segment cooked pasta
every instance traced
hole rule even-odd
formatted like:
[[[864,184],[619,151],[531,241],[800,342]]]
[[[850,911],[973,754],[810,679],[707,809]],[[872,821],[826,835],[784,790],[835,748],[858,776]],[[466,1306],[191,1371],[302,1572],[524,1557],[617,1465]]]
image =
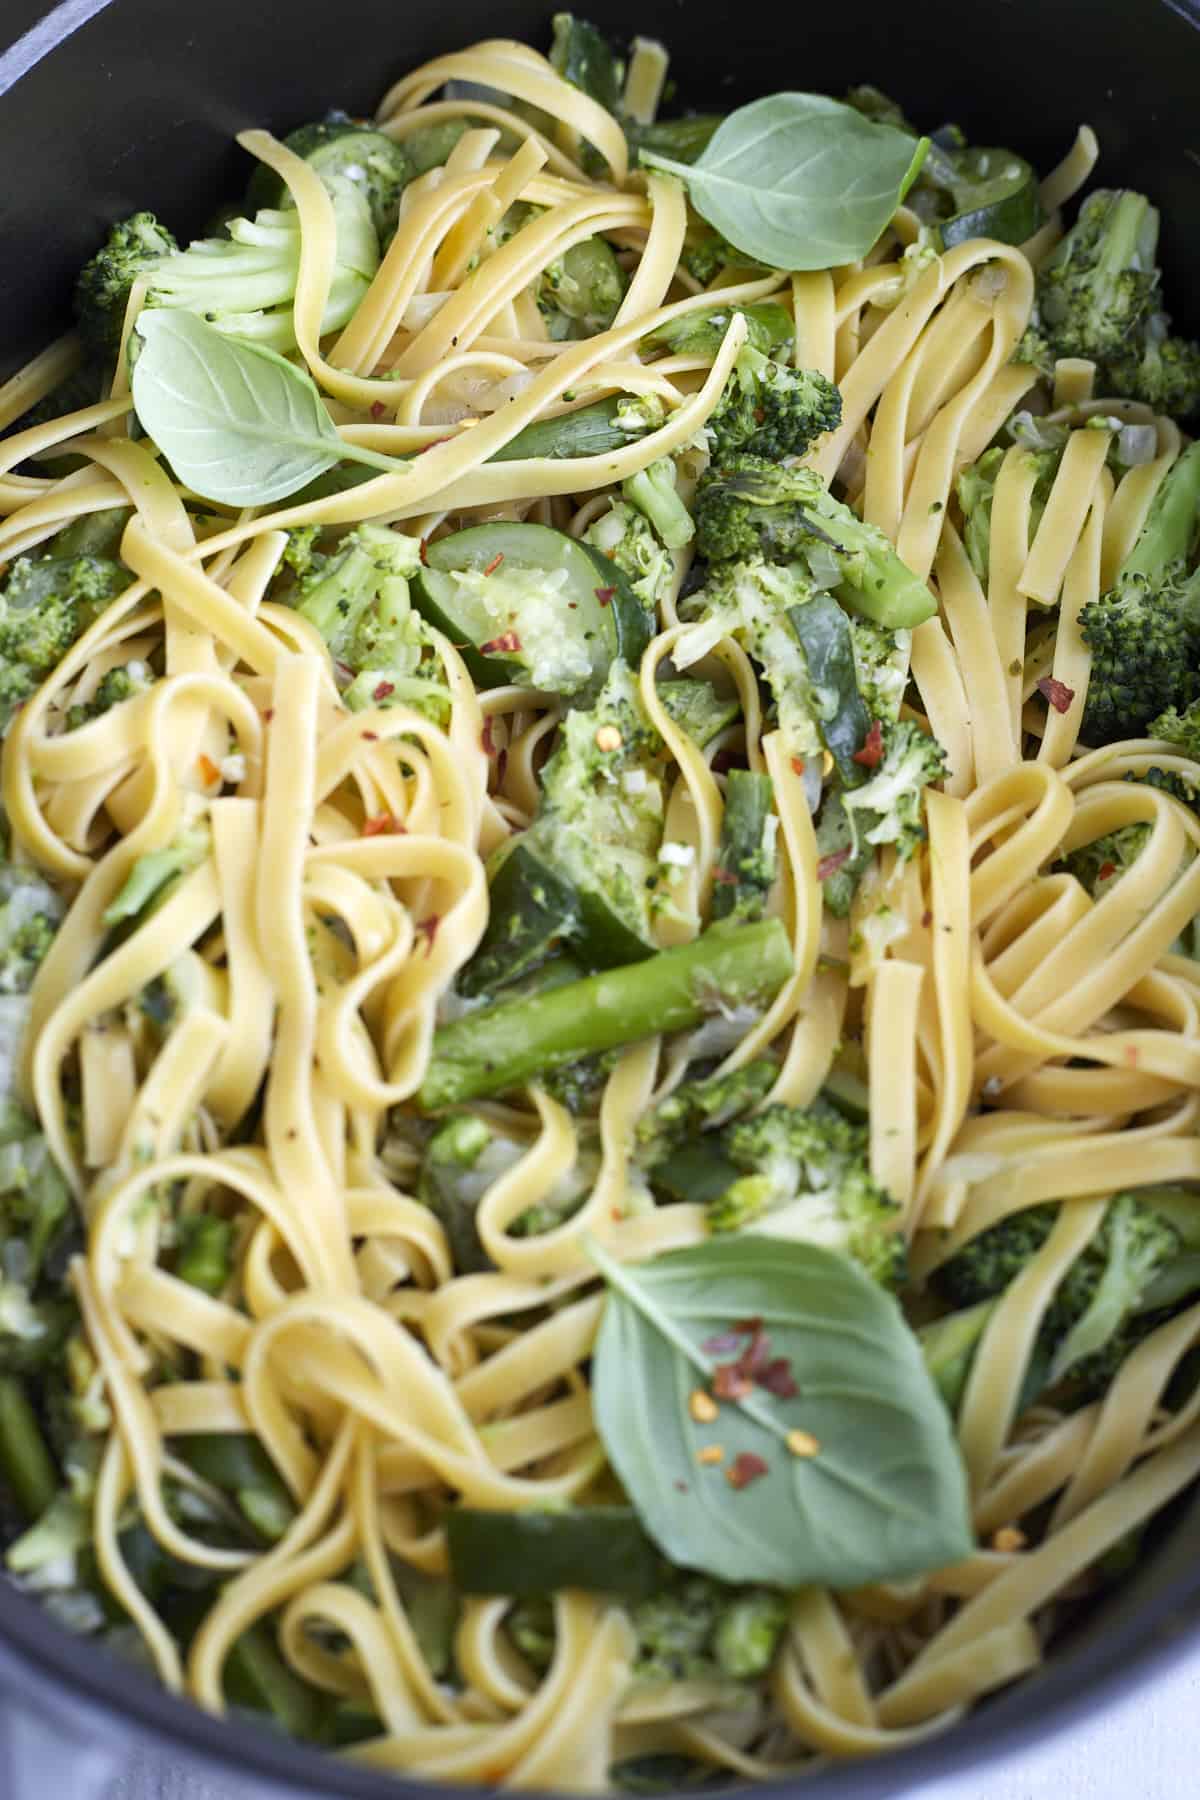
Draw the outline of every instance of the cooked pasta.
[[[1200,1167],[1200,827],[1194,735],[1090,733],[1097,683],[1090,626],[1186,454],[1180,428],[1091,359],[1030,360],[1039,280],[1098,151],[1087,129],[1031,201],[1041,222],[1022,241],[937,230],[914,188],[866,253],[832,267],[770,269],[711,236],[698,189],[631,154],[655,120],[666,55],[639,41],[616,112],[530,47],[497,39],[437,58],[389,89],[374,128],[410,159],[389,242],[347,288],[344,190],[303,142],[242,134],[273,204],[246,243],[296,242],[291,289],[223,340],[265,343],[316,384],[329,467],[361,452],[375,464],[236,504],[140,427],[169,300],[151,262],[122,298],[122,350],[85,405],[57,398],[92,350],[73,332],[1,388],[0,548],[15,627],[17,573],[101,555],[120,575],[14,705],[3,748],[7,896],[48,881],[62,914],[11,1017],[7,1157],[47,1157],[70,1191],[53,1255],[5,1244],[9,1393],[34,1441],[0,1447],[26,1523],[9,1565],[79,1627],[129,1640],[163,1683],[216,1713],[243,1704],[370,1767],[456,1782],[569,1789],[778,1777],[916,1742],[1040,1662],[1064,1614],[1200,1471],[1199,1288],[1184,1278]],[[890,1281],[951,1411],[976,1548],[943,1566],[878,1566],[878,1580],[745,1582],[655,1539],[662,1593],[636,1601],[597,1566],[547,1592],[507,1565],[497,1519],[640,1510],[593,1387],[606,1294],[596,1256],[632,1271],[764,1229],[803,1245],[806,1229],[757,1211],[768,1176],[745,1159],[755,1120],[804,1116],[854,1139],[858,1181],[886,1208]],[[841,412],[801,456],[764,459],[836,506],[766,560],[845,646],[865,616],[882,664],[854,637],[859,736],[837,748],[838,689],[800,621],[798,675],[771,620],[729,610],[762,560],[741,538],[730,588],[709,505],[723,427],[764,307],[786,337],[771,363],[837,383]],[[1061,1313],[1073,1281],[1104,1257],[1112,1299],[1132,1192],[1169,1196],[1173,1259],[1146,1272],[1103,1385],[1079,1385],[1105,1338]],[[960,1256],[1010,1224],[1032,1233],[1018,1273],[976,1296],[956,1375],[933,1360]],[[337,634],[357,601],[350,556],[364,557],[412,656],[348,661]],[[688,1402],[716,1434],[698,1469],[731,1507],[767,1463],[717,1442],[737,1405],[717,1372]],[[799,1353],[757,1380],[784,1405],[797,1469],[820,1463]],[[748,973],[695,1006],[658,972],[744,942]],[[930,614],[881,616],[861,567],[886,539]],[[878,793],[896,733],[928,766],[899,825]],[[493,1575],[472,1593],[446,1534],[456,1512],[481,1521]],[[717,1184],[646,1149],[675,1104],[678,1149],[724,1167]],[[736,809],[766,795],[751,854],[732,866]],[[522,569],[517,531],[536,525],[564,549]],[[756,1641],[730,1649],[732,1605],[759,1609]],[[577,819],[560,795],[611,754]],[[612,302],[586,320],[574,289],[604,277]],[[698,1096],[737,1078],[743,1123]],[[849,578],[846,520],[875,529]],[[782,1199],[802,1218],[803,1154]]]

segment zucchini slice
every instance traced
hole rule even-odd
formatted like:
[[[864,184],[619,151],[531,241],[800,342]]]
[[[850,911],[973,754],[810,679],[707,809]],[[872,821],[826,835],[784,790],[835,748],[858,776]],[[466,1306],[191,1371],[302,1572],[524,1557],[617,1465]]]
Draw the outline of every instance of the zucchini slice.
[[[597,690],[613,660],[620,656],[636,669],[652,633],[653,621],[619,569],[601,553],[552,528],[532,523],[499,522],[466,529],[428,545],[425,564],[411,587],[415,606],[458,647],[472,676],[480,686],[523,685],[565,697]]]

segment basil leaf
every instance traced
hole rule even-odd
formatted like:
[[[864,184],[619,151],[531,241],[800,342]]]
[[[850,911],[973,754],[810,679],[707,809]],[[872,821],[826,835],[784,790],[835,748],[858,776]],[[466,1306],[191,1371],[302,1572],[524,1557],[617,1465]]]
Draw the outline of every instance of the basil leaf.
[[[649,1264],[623,1267],[593,1243],[588,1250],[610,1284],[593,1360],[592,1385],[596,1422],[610,1461],[649,1535],[672,1561],[731,1582],[765,1582],[789,1588],[817,1583],[840,1589],[906,1577],[959,1560],[973,1550],[965,1476],[951,1421],[895,1301],[848,1259],[817,1246],[769,1240],[748,1234],[665,1255]],[[761,1319],[773,1358],[786,1358],[799,1392],[780,1400],[758,1385],[743,1401],[721,1404],[716,1422],[698,1425],[690,1415],[689,1395],[708,1382],[717,1360],[701,1346],[749,1319]],[[727,1475],[745,1452],[767,1464],[765,1473],[736,1489]],[[819,1447],[815,1455],[793,1455],[786,1438],[794,1429],[812,1435]],[[725,1452],[720,1465],[700,1465],[699,1451],[716,1443]]]
[[[786,92],[763,98],[736,111],[722,122],[697,160],[689,165],[643,148],[640,162],[678,175],[687,185],[693,208],[736,249],[767,266],[787,270],[816,270],[856,260],[870,250],[919,172],[929,145],[892,126],[869,121],[852,107],[822,95]]]
[[[150,308],[139,317],[136,328],[140,344],[132,372],[133,401],[139,422],[170,464],[178,480],[208,500],[239,507],[262,505],[292,494],[345,459],[392,473],[405,464],[346,442],[339,435],[310,376],[271,350],[227,337],[188,311]]]

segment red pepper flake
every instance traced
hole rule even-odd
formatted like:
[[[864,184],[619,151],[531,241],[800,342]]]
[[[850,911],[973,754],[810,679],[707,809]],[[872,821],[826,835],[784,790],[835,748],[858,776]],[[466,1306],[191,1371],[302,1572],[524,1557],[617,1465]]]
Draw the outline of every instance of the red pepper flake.
[[[802,777],[805,773],[806,765],[804,759],[793,755],[790,759],[791,767],[794,774]]]
[[[741,1339],[740,1334],[733,1330],[715,1334],[701,1343],[701,1349],[708,1354],[726,1354],[739,1348]]]
[[[837,872],[850,856],[852,850],[848,847],[819,859],[817,867],[817,877],[820,882],[824,882]]]
[[[743,1336],[754,1336],[761,1332],[763,1323],[761,1316],[756,1315],[735,1322],[733,1329]]]
[[[1112,878],[1116,872],[1116,868],[1114,862],[1107,861],[1099,867],[1098,876],[1099,880],[1107,880]]]
[[[431,441],[420,449],[416,454],[423,454],[441,445],[451,442],[452,440],[448,435]]]
[[[202,779],[206,785],[212,785],[220,780],[220,768],[205,754],[201,753],[197,759],[197,766]]]
[[[422,537],[419,541],[419,560],[423,566],[428,566],[428,547],[426,538]]]
[[[616,591],[614,587],[599,587],[594,590],[597,599],[601,607],[605,607],[609,605],[613,598]]]
[[[741,1490],[768,1473],[768,1465],[763,1458],[754,1453],[745,1451],[738,1454],[733,1463],[726,1471],[726,1477],[730,1485],[737,1490]]]
[[[777,1358],[768,1362],[758,1377],[758,1384],[776,1397],[784,1399],[793,1397],[800,1391],[792,1373],[789,1360],[785,1358]]]
[[[489,759],[495,757],[496,751],[492,735],[493,718],[489,716],[485,719],[481,734],[481,747]]]
[[[372,693],[373,700],[380,702],[386,699],[395,692],[395,684],[386,680],[381,680],[375,687]]]
[[[502,746],[497,755],[497,779],[498,785],[502,786],[505,780],[508,757],[508,749]]]
[[[764,422],[765,416],[765,409],[761,407],[755,407],[753,415],[756,423],[760,425]]]
[[[712,1388],[714,1396],[720,1401],[734,1401],[746,1398],[752,1392],[753,1382],[745,1372],[740,1361],[717,1365],[714,1371]]]
[[[377,742],[379,738],[379,734],[373,731],[364,730],[361,735],[364,741]]]
[[[487,641],[479,646],[481,654],[487,655],[500,654],[505,655],[519,653],[522,647],[519,635],[514,631],[510,630],[493,639]]]
[[[373,419],[378,420],[384,417],[387,409],[384,403],[379,400],[375,400],[370,407],[370,414]]]
[[[361,834],[364,837],[373,837],[377,835],[403,833],[405,828],[392,814],[381,814],[369,818],[364,821]]]
[[[1134,1045],[1128,1045],[1124,1047],[1124,1058],[1127,1065],[1133,1068],[1137,1067],[1140,1059],[1138,1047]]]
[[[490,576],[500,567],[504,560],[504,552],[498,552],[482,571],[485,577]]]
[[[1053,677],[1044,677],[1037,682],[1037,689],[1058,713],[1065,714],[1069,709],[1075,697],[1075,690]]]
[[[922,915],[921,923],[923,928],[927,929],[931,926],[933,917],[931,909],[926,908]]]
[[[738,878],[735,872],[726,869],[722,867],[716,867],[713,872],[713,881],[719,885],[727,885],[736,884]]]
[[[861,749],[853,753],[852,759],[855,763],[867,768],[876,768],[883,756],[882,732],[880,722],[876,719],[871,724]]]
[[[742,1372],[753,1381],[761,1381],[763,1375],[770,1362],[770,1349],[769,1340],[760,1323],[754,1331],[753,1336],[740,1361]]]
[[[268,723],[274,718],[274,708],[266,708],[262,714],[263,723]]]
[[[431,955],[441,918],[437,915],[432,915],[417,923],[414,929],[417,936],[425,937],[427,953]]]

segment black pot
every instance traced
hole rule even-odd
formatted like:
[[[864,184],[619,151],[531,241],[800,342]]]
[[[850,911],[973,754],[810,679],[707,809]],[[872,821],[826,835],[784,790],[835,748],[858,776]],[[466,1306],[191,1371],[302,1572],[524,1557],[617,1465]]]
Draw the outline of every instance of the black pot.
[[[416,13],[370,0],[339,0],[335,10],[311,0],[206,0],[194,8],[165,0],[66,0],[45,18],[39,0],[2,0],[0,72],[0,373],[18,364],[62,327],[72,277],[113,218],[148,206],[181,233],[200,229],[221,200],[242,191],[246,170],[232,134],[252,123],[285,130],[336,105],[367,112],[395,75],[438,52],[501,33],[543,44],[553,6],[514,0],[500,8],[473,0]],[[1200,331],[1200,242],[1190,228],[1200,213],[1200,159],[1192,146],[1200,64],[1199,0],[1000,0],[972,9],[955,0],[821,9],[756,7],[732,24],[726,6],[666,0],[580,0],[581,10],[617,34],[660,35],[670,46],[680,95],[716,109],[787,85],[836,92],[861,79],[886,87],[923,123],[960,118],[974,141],[1007,143],[1047,167],[1065,150],[1079,121],[1091,122],[1103,143],[1102,179],[1145,188],[1163,209],[1166,280],[1184,328]],[[0,1597],[0,1797],[4,1800],[102,1800],[135,1746],[153,1744],[189,1772],[207,1774],[244,1800],[389,1800],[436,1791],[364,1773],[240,1723],[217,1722],[61,1630],[35,1605],[7,1588]],[[952,1732],[886,1763],[833,1768],[802,1784],[812,1800],[879,1800],[968,1764],[977,1767],[1101,1708],[1200,1641],[1199,1504],[1178,1504],[1135,1576],[1058,1644],[1045,1669],[984,1706]]]

